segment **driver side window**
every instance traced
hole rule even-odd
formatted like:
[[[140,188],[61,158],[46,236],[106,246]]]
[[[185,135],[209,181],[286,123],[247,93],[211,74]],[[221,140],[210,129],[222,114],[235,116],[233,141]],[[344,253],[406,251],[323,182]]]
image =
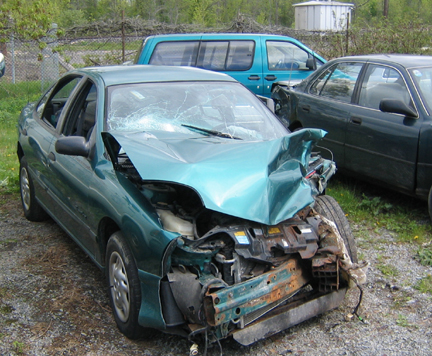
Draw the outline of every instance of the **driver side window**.
[[[309,57],[308,53],[294,44],[289,42],[277,41],[267,41],[266,46],[267,46],[268,60],[268,70],[291,70],[306,69],[306,62]]]
[[[96,122],[96,111],[97,97],[96,86],[89,80],[88,80],[77,95],[67,115],[62,131],[65,136],[81,136],[89,140],[94,126]]]
[[[80,81],[82,77],[74,77],[70,78],[67,78],[59,83],[57,86],[51,88],[43,97],[36,108],[36,116],[44,121],[48,124],[55,128],[57,126],[58,120],[63,109],[65,105],[73,91]]]

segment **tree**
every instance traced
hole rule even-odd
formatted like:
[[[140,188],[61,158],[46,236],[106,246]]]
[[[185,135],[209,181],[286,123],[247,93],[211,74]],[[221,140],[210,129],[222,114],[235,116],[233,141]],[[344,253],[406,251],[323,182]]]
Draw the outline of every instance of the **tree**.
[[[56,2],[48,0],[0,0],[0,40],[7,41],[10,37],[11,34],[20,39],[25,40],[36,40],[40,41],[45,36],[47,31],[51,26],[56,7]]]

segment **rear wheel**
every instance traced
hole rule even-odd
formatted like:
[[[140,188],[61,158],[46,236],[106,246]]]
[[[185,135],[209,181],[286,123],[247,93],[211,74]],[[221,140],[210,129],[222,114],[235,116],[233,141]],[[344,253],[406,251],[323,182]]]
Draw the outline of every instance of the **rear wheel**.
[[[48,219],[48,215],[38,202],[35,197],[35,190],[34,186],[33,181],[28,170],[28,165],[25,156],[23,156],[20,161],[20,168],[19,179],[21,200],[24,213],[25,216],[28,220],[36,222],[41,221]]]
[[[142,336],[146,329],[140,326],[138,322],[139,311],[141,304],[141,288],[136,265],[132,254],[121,232],[119,231],[111,236],[107,244],[106,261],[106,275],[108,286],[110,300],[115,320],[120,331],[126,336],[131,339],[136,339]]]
[[[335,223],[342,238],[343,238],[345,245],[353,263],[358,263],[357,250],[356,243],[347,219],[343,211],[340,206],[334,198],[325,194],[320,196],[316,197],[314,207],[317,212]]]

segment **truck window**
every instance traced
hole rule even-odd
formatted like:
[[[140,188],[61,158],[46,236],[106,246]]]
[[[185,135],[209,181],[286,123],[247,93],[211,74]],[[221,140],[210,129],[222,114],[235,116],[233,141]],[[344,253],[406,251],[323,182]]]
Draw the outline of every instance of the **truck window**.
[[[198,58],[197,66],[201,68],[218,71],[221,71],[225,69],[225,62],[227,55],[229,45],[229,41],[211,41],[207,42],[202,42]]]
[[[171,42],[161,42],[157,44],[150,59],[149,64],[158,65],[181,66],[195,66],[198,50],[199,45],[199,41],[173,41]]]
[[[248,41],[240,40],[238,41],[202,41],[200,51],[198,58],[197,66],[203,68],[218,71],[240,71],[247,70],[251,68],[254,56],[255,41]]]
[[[269,70],[290,70],[307,69],[306,62],[309,57],[308,53],[294,44],[289,42],[277,41],[267,41],[266,44],[267,47],[268,63]]]

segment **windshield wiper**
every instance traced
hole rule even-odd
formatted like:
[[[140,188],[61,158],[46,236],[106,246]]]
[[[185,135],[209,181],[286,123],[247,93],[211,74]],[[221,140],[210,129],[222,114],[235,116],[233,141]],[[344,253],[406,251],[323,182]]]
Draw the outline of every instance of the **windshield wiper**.
[[[217,136],[218,137],[234,139],[238,140],[242,140],[241,138],[234,136],[231,135],[227,133],[219,132],[221,131],[212,130],[204,128],[193,126],[194,125],[181,124],[181,126],[194,130],[195,130],[209,134],[213,136]]]

